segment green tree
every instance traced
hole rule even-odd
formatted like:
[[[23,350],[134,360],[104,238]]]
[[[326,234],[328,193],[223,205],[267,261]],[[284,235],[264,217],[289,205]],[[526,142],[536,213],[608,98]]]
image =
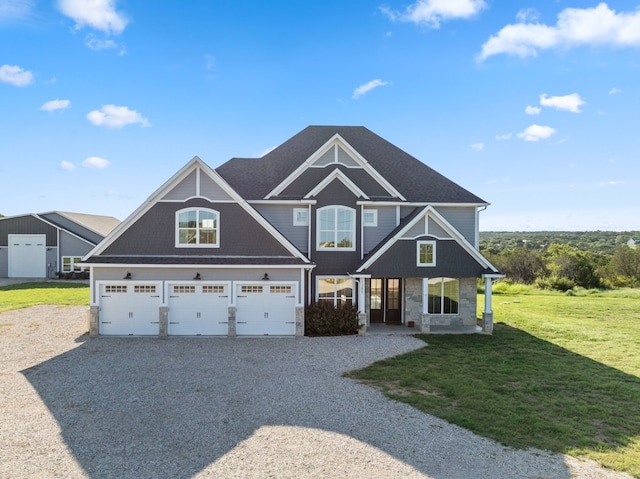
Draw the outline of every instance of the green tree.
[[[529,284],[533,283],[537,277],[544,275],[546,271],[545,265],[540,253],[536,251],[521,247],[518,247],[511,250],[507,250],[498,255],[492,255],[488,258],[499,271],[515,282]]]
[[[600,259],[593,254],[565,244],[551,244],[547,250],[546,254],[548,259],[547,267],[552,275],[558,278],[565,278],[579,286],[586,288],[596,288],[602,286],[602,279],[597,272]]]

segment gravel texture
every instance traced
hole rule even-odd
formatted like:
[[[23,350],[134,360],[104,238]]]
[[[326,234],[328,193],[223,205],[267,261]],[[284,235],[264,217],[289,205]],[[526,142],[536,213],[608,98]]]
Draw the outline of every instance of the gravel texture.
[[[40,306],[0,314],[0,478],[317,478],[537,478],[621,478],[630,476],[605,470],[594,463],[534,450],[524,451],[507,448],[400,403],[389,400],[376,390],[341,376],[343,372],[362,367],[374,361],[425,346],[420,340],[405,336],[358,336],[330,338],[111,338],[87,339],[87,308]]]

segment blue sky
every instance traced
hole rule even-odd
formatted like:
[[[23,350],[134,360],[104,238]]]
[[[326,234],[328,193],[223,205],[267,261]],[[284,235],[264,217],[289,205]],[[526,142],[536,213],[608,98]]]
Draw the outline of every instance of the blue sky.
[[[492,0],[226,1],[156,2],[101,0],[0,0],[0,214],[9,215],[57,210],[110,215],[123,219],[196,154],[214,168],[232,157],[260,156],[309,125],[364,125],[492,204],[481,215],[481,230],[640,230],[640,1],[504,1]]]

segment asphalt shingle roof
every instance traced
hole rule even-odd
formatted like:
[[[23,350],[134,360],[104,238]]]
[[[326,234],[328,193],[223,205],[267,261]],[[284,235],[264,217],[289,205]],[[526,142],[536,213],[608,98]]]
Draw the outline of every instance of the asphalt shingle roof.
[[[429,167],[414,157],[362,126],[309,126],[261,158],[234,158],[215,169],[240,195],[249,200],[262,199],[301,164],[337,133],[367,160],[372,167],[390,183],[410,202],[447,203],[465,203],[482,204],[486,202]]]

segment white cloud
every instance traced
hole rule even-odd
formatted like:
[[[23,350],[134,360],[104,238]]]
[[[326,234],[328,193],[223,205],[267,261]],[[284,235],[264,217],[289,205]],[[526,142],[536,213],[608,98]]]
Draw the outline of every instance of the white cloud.
[[[485,146],[484,143],[480,142],[481,143],[475,143],[471,145],[471,148],[475,151],[481,151],[483,150]]]
[[[117,12],[115,6],[116,0],[58,0],[58,6],[61,12],[72,19],[76,22],[76,29],[82,29],[85,25],[108,34],[120,34],[126,27],[128,20],[122,12]]]
[[[521,23],[507,25],[483,44],[478,59],[481,61],[493,55],[502,54],[514,55],[522,57],[531,56],[537,56],[538,51],[553,48],[571,48],[583,45],[608,45],[617,47],[640,46],[640,9],[630,13],[618,13],[608,7],[606,3],[601,3],[595,7],[582,9],[578,8],[566,8],[559,13],[557,24],[553,26],[537,23]]]
[[[143,127],[148,127],[150,125],[147,119],[142,117],[141,114],[134,110],[131,110],[127,107],[110,104],[108,105],[104,105],[101,110],[94,110],[87,114],[87,119],[96,126],[104,126],[110,128],[121,128],[127,125],[139,123]]]
[[[66,161],[63,160],[60,164],[60,168],[67,171],[70,171],[75,169],[75,165],[73,163]]]
[[[540,95],[540,104],[543,106],[552,107],[560,110],[564,110],[576,113],[581,113],[580,107],[586,103],[577,92],[569,95],[548,97],[547,93]]]
[[[541,112],[541,108],[528,105],[525,109],[525,113],[529,115],[537,115]]]
[[[34,0],[0,0],[0,19],[22,19],[30,16],[34,5]]]
[[[553,128],[548,126],[542,126],[535,124],[533,124],[528,127],[522,132],[516,135],[526,141],[534,142],[551,137],[557,131]]]
[[[532,8],[523,8],[516,14],[516,18],[520,23],[529,22],[534,22],[538,20],[540,15],[538,11]]]
[[[496,135],[495,138],[496,140],[501,141],[509,140],[512,136],[512,133],[505,133],[507,134]]]
[[[460,18],[466,19],[474,16],[487,6],[484,0],[418,0],[413,4],[406,8],[405,12],[395,12],[384,7],[382,11],[393,20],[404,21],[426,26],[432,28],[439,28],[441,21]]]
[[[40,110],[48,111],[63,110],[70,106],[70,100],[63,100],[55,99],[57,100],[52,100],[45,103],[40,107]]]
[[[26,71],[20,67],[16,65],[12,66],[7,64],[0,66],[0,82],[8,83],[9,84],[20,87],[26,86],[32,83],[34,79],[31,71]]]
[[[103,169],[107,167],[111,164],[108,160],[96,156],[92,156],[85,159],[82,164],[84,167],[88,168]]]
[[[611,95],[621,93],[621,90],[615,87],[608,92]]]
[[[619,186],[624,184],[624,181],[615,181],[612,180],[608,181],[599,183],[599,186],[602,187],[610,187]]]
[[[375,79],[365,84],[360,86],[354,90],[352,97],[353,99],[357,99],[361,96],[376,88],[383,86],[389,85],[390,82],[383,81],[379,79]]]

